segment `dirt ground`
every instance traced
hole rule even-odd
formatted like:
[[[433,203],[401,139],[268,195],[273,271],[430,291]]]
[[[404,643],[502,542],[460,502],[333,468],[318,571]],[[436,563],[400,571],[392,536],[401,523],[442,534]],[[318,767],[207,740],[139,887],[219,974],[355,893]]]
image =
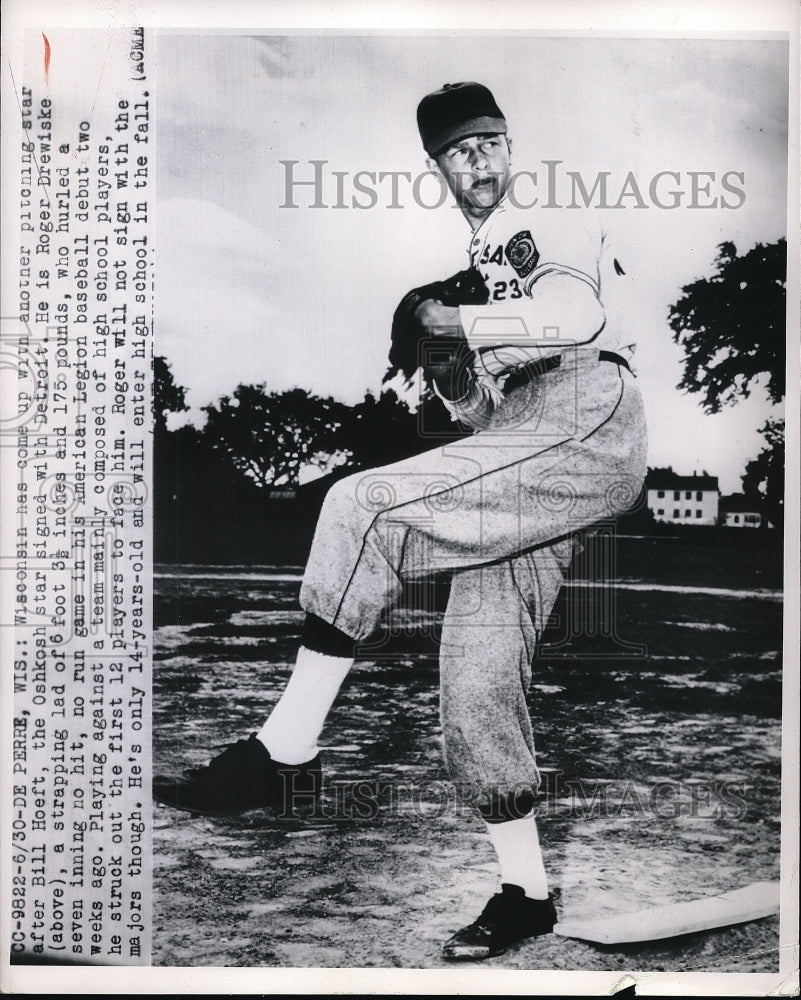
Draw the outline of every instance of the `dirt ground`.
[[[547,655],[536,663],[530,701],[544,782],[538,809],[543,850],[562,919],[586,919],[700,897],[778,878],[780,726],[779,722],[781,606],[774,592],[689,594],[635,586],[619,591],[619,627],[630,646],[646,640],[638,657],[608,650],[606,660]],[[303,824],[280,823],[261,810],[230,819],[207,819],[155,806],[153,964],[162,966],[443,968],[441,942],[476,915],[499,884],[496,864],[482,822],[451,793],[441,762],[435,635],[422,638],[401,637],[380,656],[356,664],[323,734],[325,791],[320,813]],[[288,677],[302,618],[297,608],[298,574],[269,571],[198,571],[163,575],[156,676],[154,751],[157,771],[174,771],[206,761],[216,748],[257,728]],[[500,969],[767,972],[778,971],[778,916],[718,930],[640,945],[605,947],[553,935],[529,941],[481,966]],[[668,799],[654,798],[654,788],[670,785]],[[353,801],[360,796],[372,804],[360,813]]]
[[[406,820],[371,824],[369,829],[318,826],[285,834],[258,818],[223,824],[218,821],[172,817],[160,820],[160,893],[170,893],[172,904],[153,929],[157,965],[433,968],[450,966],[440,958],[441,943],[462,924],[474,918],[498,885],[489,841],[476,824]],[[682,938],[627,947],[604,947],[552,935],[527,942],[489,964],[508,969],[766,972],[777,970],[778,917]]]

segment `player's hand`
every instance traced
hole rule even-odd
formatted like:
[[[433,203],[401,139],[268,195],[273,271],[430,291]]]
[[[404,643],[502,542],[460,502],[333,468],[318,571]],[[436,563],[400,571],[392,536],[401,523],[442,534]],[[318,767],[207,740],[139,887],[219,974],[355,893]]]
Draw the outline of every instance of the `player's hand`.
[[[459,341],[458,346],[467,351],[465,335],[460,322],[459,306],[466,304],[478,305],[486,303],[488,294],[483,275],[472,267],[441,281],[437,281],[412,289],[403,296],[393,315],[389,356],[390,366],[388,378],[402,372],[407,381],[411,379],[422,363],[425,369],[426,344],[436,343],[437,355],[443,340]]]
[[[424,330],[424,337],[429,341],[424,344],[423,365],[424,373],[428,380],[436,383],[441,393],[448,398],[456,398],[464,394],[464,384],[472,357],[460,319],[458,307],[446,306],[436,299],[427,299],[418,306],[415,315]]]
[[[429,298],[420,303],[415,312],[415,317],[429,336],[441,336],[455,338],[464,338],[464,331],[461,325],[460,312],[458,307],[444,305],[438,300]]]

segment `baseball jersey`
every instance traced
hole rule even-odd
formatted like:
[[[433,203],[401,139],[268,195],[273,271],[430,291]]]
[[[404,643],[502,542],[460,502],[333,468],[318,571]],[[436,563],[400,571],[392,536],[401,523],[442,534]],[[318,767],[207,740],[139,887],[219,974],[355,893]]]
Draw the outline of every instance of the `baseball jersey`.
[[[465,398],[446,402],[453,415],[476,427],[487,409],[500,401],[506,375],[524,363],[557,354],[569,347],[584,346],[629,356],[633,350],[631,324],[622,308],[630,297],[629,278],[615,256],[598,213],[581,209],[516,208],[506,196],[470,236],[469,260],[482,274],[490,296],[486,306],[460,306],[460,318],[469,345],[475,353],[475,381]]]

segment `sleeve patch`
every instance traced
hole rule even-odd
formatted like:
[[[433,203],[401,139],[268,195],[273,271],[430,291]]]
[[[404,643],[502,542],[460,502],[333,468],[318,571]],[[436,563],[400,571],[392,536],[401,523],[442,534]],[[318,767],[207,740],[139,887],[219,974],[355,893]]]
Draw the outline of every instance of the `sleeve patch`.
[[[514,235],[507,244],[505,250],[507,260],[521,278],[527,277],[535,268],[539,260],[539,254],[530,231],[524,230]]]

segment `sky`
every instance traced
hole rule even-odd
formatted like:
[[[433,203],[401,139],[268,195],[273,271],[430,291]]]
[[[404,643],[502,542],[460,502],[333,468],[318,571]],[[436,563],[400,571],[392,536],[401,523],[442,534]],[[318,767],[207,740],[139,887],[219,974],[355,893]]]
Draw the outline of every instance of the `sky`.
[[[537,172],[537,185],[521,180],[521,199],[547,198],[545,161],[558,161],[556,198],[570,202],[568,171],[579,172],[589,188],[599,172],[608,171],[609,203],[615,203],[630,171],[644,195],[644,208],[631,196],[606,215],[616,253],[631,279],[632,297],[626,312],[637,342],[636,368],[648,415],[650,465],[718,475],[723,493],[738,491],[744,464],[762,448],[758,429],[775,410],[761,392],[716,416],[704,415],[698,396],[679,393],[683,352],[674,342],[666,319],[683,286],[711,272],[719,243],[731,240],[741,252],[786,235],[787,107],[787,45],[776,39],[674,39],[454,31],[447,34],[334,34],[266,36],[160,32],[156,38],[157,84],[156,351],[166,357],[195,410],[244,383],[265,383],[270,390],[300,387],[352,403],[381,388],[394,306],[407,289],[466,267],[469,228],[451,200],[433,209],[437,197],[416,129],[415,110],[421,96],[449,81],[472,79],[488,84],[505,114],[513,141],[513,170]],[[361,182],[377,192],[377,204],[359,209],[371,199],[355,187],[358,172],[408,172],[419,184],[415,200],[411,182],[399,177],[394,201],[390,179]],[[659,171],[676,171],[680,179],[662,178],[656,198],[669,205],[671,189],[684,192],[678,209],[659,208],[648,187]],[[324,207],[311,207],[316,194],[310,185],[287,188],[288,171],[299,182],[314,178],[313,160],[320,161]],[[718,207],[691,207],[691,171],[712,172],[696,204],[718,197]]]

